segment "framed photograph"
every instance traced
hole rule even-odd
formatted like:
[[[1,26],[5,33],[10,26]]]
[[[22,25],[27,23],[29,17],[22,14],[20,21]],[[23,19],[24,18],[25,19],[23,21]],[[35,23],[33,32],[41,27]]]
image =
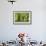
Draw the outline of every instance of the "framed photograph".
[[[13,11],[13,24],[21,24],[19,25],[24,24],[26,25],[27,24],[32,24],[32,12],[30,11]]]

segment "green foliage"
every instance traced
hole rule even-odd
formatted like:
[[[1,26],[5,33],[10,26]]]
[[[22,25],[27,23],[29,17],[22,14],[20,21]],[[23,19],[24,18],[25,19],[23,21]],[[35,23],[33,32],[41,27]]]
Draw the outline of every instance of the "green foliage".
[[[16,13],[15,16],[15,21],[18,22],[29,22],[29,13]]]

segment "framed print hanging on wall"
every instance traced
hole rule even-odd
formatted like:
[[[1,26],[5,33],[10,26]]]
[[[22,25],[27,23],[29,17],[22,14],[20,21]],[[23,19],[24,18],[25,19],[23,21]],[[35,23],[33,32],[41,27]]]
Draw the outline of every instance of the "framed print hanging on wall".
[[[18,25],[24,24],[24,25],[28,24],[32,24],[32,12],[30,11],[13,11],[13,24],[20,24]]]

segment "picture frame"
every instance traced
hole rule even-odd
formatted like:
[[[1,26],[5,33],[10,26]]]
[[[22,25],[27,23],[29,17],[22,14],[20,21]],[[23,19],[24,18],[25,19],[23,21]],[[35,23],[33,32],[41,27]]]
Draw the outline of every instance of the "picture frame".
[[[32,11],[13,11],[13,24],[18,25],[22,25],[25,24],[23,25],[32,24]]]

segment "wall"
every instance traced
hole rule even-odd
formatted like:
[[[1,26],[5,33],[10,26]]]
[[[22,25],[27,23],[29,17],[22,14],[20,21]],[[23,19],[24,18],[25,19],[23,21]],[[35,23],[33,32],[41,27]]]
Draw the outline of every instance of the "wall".
[[[42,40],[46,40],[46,36],[45,38],[46,32],[45,34],[46,30],[45,32],[46,28],[44,27],[46,27],[45,23],[46,24],[45,18],[46,20],[46,15],[45,17],[46,14],[43,6],[45,5],[42,0],[17,0],[13,5],[9,2],[6,0],[0,0],[0,40],[12,40],[10,39],[15,40],[15,38],[16,38],[18,33],[20,32],[24,32],[30,34],[31,36],[30,37],[35,40],[39,41]],[[22,11],[23,10],[32,11],[32,25],[14,25],[13,22],[13,11],[18,11],[18,10]],[[45,14],[44,15],[44,13],[45,13]]]

